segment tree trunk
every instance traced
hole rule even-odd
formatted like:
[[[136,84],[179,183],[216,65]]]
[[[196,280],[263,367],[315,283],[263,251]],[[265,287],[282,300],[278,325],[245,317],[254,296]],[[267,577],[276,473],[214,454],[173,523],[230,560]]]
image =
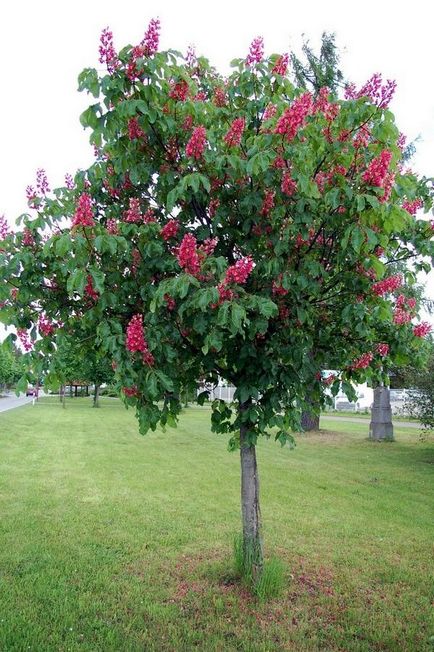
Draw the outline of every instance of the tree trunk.
[[[241,423],[240,434],[241,487],[241,498],[243,533],[243,561],[246,574],[251,576],[254,583],[261,577],[263,566],[263,549],[261,533],[261,520],[259,498],[259,478],[257,466],[255,446],[248,443],[247,427]],[[241,412],[246,408],[245,404],[240,407]]]
[[[72,399],[73,395],[73,386],[74,385],[70,384],[70,391],[69,389],[70,393],[70,396]]]
[[[318,431],[320,423],[320,418],[319,414],[315,414],[309,410],[303,410],[301,417],[301,427],[304,432],[314,431]]]
[[[390,388],[383,386],[374,387],[374,401],[371,410],[371,419],[369,431],[369,439],[376,441],[393,441],[394,439],[391,408],[390,401]]]
[[[62,406],[64,410],[66,408],[65,399],[65,385],[62,385],[61,388],[61,396]]]
[[[95,384],[94,394],[93,403],[93,407],[98,408],[100,407],[99,402],[99,394],[100,386],[97,384]]]

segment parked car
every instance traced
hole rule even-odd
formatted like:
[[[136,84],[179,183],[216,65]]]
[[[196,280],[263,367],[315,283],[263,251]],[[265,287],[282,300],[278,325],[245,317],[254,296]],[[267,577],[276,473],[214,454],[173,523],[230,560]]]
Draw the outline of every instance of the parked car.
[[[30,386],[29,385],[26,391],[26,397],[33,396],[31,397],[36,397],[38,392],[37,388]]]

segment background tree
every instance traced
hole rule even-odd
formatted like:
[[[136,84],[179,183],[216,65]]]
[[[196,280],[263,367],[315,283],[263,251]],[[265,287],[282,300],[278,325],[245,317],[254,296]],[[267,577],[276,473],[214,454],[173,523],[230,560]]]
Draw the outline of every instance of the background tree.
[[[374,76],[362,89],[349,88],[343,101],[324,88],[316,95],[295,87],[287,77],[289,55],[264,56],[262,38],[255,39],[246,58],[232,61],[234,72],[224,80],[205,59],[172,51],[158,52],[158,21],[152,21],[140,45],[115,52],[110,32],[105,30],[99,52],[108,72],[100,77],[95,69],[86,69],[79,77],[80,89],[89,91],[96,100],[81,116],[82,125],[91,129],[91,142],[97,147],[96,163],[50,195],[43,184],[30,200],[34,213],[23,217],[24,230],[3,238],[0,266],[7,285],[0,290],[2,320],[17,325],[20,338],[28,344],[30,365],[35,372],[50,367],[56,330],[73,339],[79,327],[89,334],[90,342],[114,361],[116,382],[127,404],[135,406],[141,432],[177,424],[183,390],[195,391],[201,381],[214,384],[219,376],[236,387],[234,405],[213,401],[211,420],[213,431],[229,435],[229,448],[240,450],[243,547],[254,580],[263,568],[256,446],[259,436],[272,436],[282,444],[293,442],[292,429],[298,429],[307,386],[312,388],[312,397],[324,400],[326,386],[352,394],[351,380],[380,380],[404,350],[419,357],[428,325],[410,323],[418,308],[396,303],[398,288],[414,282],[414,272],[391,276],[383,259],[396,261],[433,254],[431,223],[412,214],[415,202],[429,210],[432,204],[432,183],[402,170],[399,132],[387,107],[395,86]],[[338,377],[317,375],[326,361],[341,371]],[[53,365],[46,382],[57,380]]]

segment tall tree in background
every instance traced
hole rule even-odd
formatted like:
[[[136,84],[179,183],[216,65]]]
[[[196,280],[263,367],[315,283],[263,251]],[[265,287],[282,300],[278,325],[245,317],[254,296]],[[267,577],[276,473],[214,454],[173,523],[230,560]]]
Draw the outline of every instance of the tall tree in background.
[[[432,183],[400,168],[401,140],[392,114],[387,108],[395,86],[374,76],[362,89],[349,88],[343,100],[324,87],[316,95],[294,86],[288,78],[289,54],[265,57],[261,38],[254,39],[247,57],[233,61],[233,74],[224,80],[205,59],[172,51],[158,52],[158,21],[152,21],[141,43],[115,52],[110,31],[104,31],[100,52],[108,73],[100,76],[94,68],[84,70],[78,84],[96,98],[80,118],[98,152],[95,163],[50,195],[40,178],[39,192],[29,193],[34,213],[23,217],[23,231],[3,237],[0,266],[6,284],[0,288],[1,320],[16,327],[28,350],[29,363],[36,372],[51,365],[55,332],[74,338],[79,328],[88,334],[89,342],[114,362],[116,382],[127,404],[135,406],[141,433],[177,423],[183,390],[195,390],[202,381],[213,384],[219,376],[235,386],[235,406],[214,400],[211,420],[213,431],[228,434],[230,449],[240,449],[243,549],[255,580],[262,572],[262,543],[256,446],[259,436],[273,437],[282,444],[293,442],[291,430],[298,429],[307,386],[322,399],[327,388],[352,392],[351,381],[380,380],[403,351],[415,357],[422,355],[427,325],[410,323],[418,308],[399,303],[397,291],[414,280],[414,274],[389,275],[387,262],[433,254],[431,222],[415,217],[413,207],[422,202],[427,212],[432,206]],[[324,379],[318,372],[326,362],[342,372]],[[46,382],[55,382],[56,370],[53,366]]]

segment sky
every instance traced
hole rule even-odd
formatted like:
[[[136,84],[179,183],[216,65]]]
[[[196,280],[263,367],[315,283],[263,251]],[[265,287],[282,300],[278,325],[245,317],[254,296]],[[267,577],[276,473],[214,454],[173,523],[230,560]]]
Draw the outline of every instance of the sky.
[[[52,188],[63,184],[65,174],[91,165],[93,157],[87,134],[79,124],[79,115],[93,100],[77,92],[77,76],[84,67],[102,68],[98,61],[99,33],[108,25],[113,32],[116,49],[140,42],[150,18],[159,17],[162,25],[160,49],[170,48],[185,51],[190,44],[195,45],[197,54],[207,56],[222,73],[227,72],[230,59],[246,56],[252,38],[263,35],[267,53],[299,52],[303,34],[316,47],[323,31],[334,32],[341,55],[341,64],[345,77],[361,86],[375,71],[397,81],[398,88],[390,108],[395,114],[399,128],[411,141],[418,137],[417,153],[411,164],[413,170],[434,178],[434,86],[432,82],[432,22],[434,11],[429,0],[413,0],[410,5],[387,0],[358,3],[337,0],[296,2],[290,0],[274,2],[222,0],[217,2],[161,0],[153,3],[128,0],[76,0],[70,3],[48,0],[22,0],[12,3],[2,2],[0,10],[0,41],[2,97],[0,104],[1,143],[0,166],[0,216],[3,212],[12,226],[16,217],[27,210],[25,191],[26,185],[34,185],[36,169],[45,168]],[[434,299],[434,283],[429,283],[428,292]]]

